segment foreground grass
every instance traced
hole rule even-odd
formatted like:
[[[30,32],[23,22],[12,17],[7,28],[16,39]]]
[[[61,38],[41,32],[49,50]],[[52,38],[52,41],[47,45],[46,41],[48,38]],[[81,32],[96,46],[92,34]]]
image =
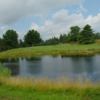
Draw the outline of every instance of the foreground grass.
[[[38,82],[32,82],[32,80],[28,79],[30,80],[20,79],[13,78],[9,78],[7,79],[5,80],[7,81],[1,81],[0,88],[0,100],[100,100],[100,89],[99,85],[97,86],[92,85],[88,84],[82,85],[73,83],[71,84],[66,83],[66,84],[62,82],[58,83],[59,82],[54,83],[50,83],[50,80],[49,83],[46,79],[45,81],[43,80],[39,81],[41,80],[35,80]]]
[[[93,88],[89,88],[81,90],[82,89],[67,89],[64,91],[37,91],[33,89],[18,88],[9,86],[1,85],[0,88],[0,100],[100,100],[100,87],[99,89]]]
[[[0,53],[0,57],[1,59],[4,58],[10,58],[25,57],[39,56],[46,55],[58,55],[73,56],[89,56],[97,54],[95,53],[100,53],[100,45],[99,43],[95,43],[95,44],[86,45],[70,44],[63,44],[48,46],[41,46],[26,48],[22,48],[10,50],[3,52]]]

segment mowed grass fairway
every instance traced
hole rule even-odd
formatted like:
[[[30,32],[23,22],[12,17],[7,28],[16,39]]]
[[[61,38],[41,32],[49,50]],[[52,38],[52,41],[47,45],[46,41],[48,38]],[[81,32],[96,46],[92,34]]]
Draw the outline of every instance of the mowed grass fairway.
[[[24,48],[14,49],[3,52],[0,53],[0,57],[1,59],[4,58],[11,58],[26,57],[41,56],[47,55],[51,55],[55,56],[57,55],[72,56],[89,56],[97,54],[95,53],[100,53],[100,45],[99,43],[95,43],[95,44],[84,45],[72,44],[61,44],[57,45],[45,46],[40,46],[30,47]]]

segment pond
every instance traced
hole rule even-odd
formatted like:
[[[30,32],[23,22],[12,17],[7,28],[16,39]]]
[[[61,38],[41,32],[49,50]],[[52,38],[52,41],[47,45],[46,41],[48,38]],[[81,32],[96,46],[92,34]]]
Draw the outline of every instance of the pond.
[[[37,57],[27,58],[11,59],[4,60],[0,61],[6,66],[4,67],[8,67],[11,70],[12,74],[12,76],[30,77],[43,78],[46,77],[50,79],[54,79],[58,78],[65,77],[72,80],[83,80],[87,79],[85,80],[90,80],[94,82],[100,82],[100,55],[95,55],[97,56],[87,57],[72,57],[56,56],[47,56]]]

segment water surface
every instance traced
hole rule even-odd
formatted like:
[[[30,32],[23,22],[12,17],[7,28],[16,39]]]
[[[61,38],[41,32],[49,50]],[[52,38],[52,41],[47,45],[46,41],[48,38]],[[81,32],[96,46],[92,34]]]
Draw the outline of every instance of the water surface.
[[[24,58],[4,60],[0,62],[4,63],[3,64],[11,70],[13,76],[30,77],[34,77],[38,78],[39,77],[43,77],[41,78],[47,77],[51,79],[54,79],[63,77],[68,78],[72,80],[90,80],[94,82],[100,82],[100,57],[98,54],[97,56],[89,57],[73,57],[51,56],[36,57],[30,58]]]

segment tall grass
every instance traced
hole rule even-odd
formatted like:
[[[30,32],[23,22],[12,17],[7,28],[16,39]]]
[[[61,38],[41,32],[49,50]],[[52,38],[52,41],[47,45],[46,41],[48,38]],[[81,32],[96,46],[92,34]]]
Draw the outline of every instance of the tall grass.
[[[100,84],[95,84],[95,85],[88,81],[87,81],[83,83],[78,82],[74,82],[74,83],[70,81],[68,81],[65,79],[61,79],[54,81],[55,80],[51,80],[44,78],[46,79],[40,79],[26,78],[12,77],[8,78],[4,78],[2,81],[2,84],[4,84],[8,86],[13,86],[19,88],[27,88],[25,89],[29,88],[34,90],[43,91],[52,91],[50,90],[57,91],[63,91],[69,89],[80,89],[95,88],[100,88]]]
[[[3,71],[0,72],[4,72],[0,75],[5,75],[6,77],[3,77],[2,80],[0,78],[0,100],[99,100],[100,98],[100,84],[97,84],[95,85],[88,81],[87,81],[83,83],[77,82],[70,82],[67,80],[63,78],[64,79],[55,80],[57,81],[46,79],[47,78],[43,79],[26,78],[16,77],[8,77],[10,75],[8,69],[2,68]]]

